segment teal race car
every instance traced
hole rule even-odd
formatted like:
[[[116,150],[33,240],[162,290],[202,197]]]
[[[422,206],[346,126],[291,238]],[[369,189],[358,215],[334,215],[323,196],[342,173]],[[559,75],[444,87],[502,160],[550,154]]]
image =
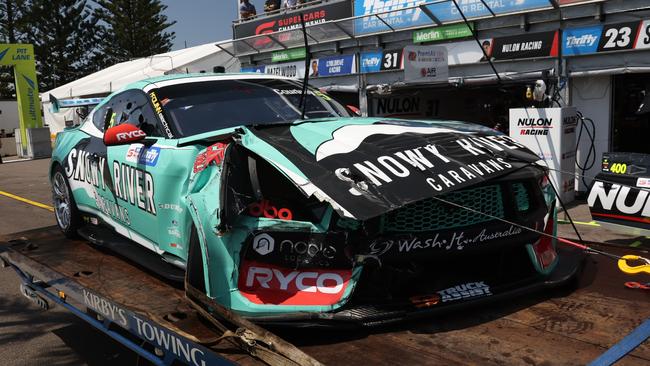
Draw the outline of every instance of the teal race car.
[[[556,233],[555,199],[543,167],[535,164],[538,157],[511,138],[479,125],[452,121],[420,121],[385,118],[362,118],[324,93],[285,77],[250,74],[224,74],[174,75],[140,81],[110,95],[92,111],[82,124],[57,134],[50,173],[57,224],[66,236],[80,235],[97,245],[108,247],[168,279],[181,281],[227,308],[260,322],[350,323],[372,325],[421,315],[467,303],[495,299],[535,288],[563,283],[576,273],[577,256],[560,255],[553,240],[524,228]]]

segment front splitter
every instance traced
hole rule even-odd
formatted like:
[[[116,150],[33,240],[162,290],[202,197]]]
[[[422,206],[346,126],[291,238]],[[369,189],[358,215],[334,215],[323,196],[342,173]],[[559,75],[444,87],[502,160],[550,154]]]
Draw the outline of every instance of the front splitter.
[[[382,326],[425,317],[431,317],[504,300],[520,297],[527,294],[555,288],[568,284],[579,275],[583,267],[587,255],[584,251],[572,248],[558,248],[559,261],[554,271],[547,276],[540,276],[535,279],[521,283],[514,282],[506,285],[495,287],[492,295],[445,303],[441,303],[424,308],[419,308],[409,305],[363,305],[345,306],[333,312],[313,313],[295,313],[258,317],[249,317],[248,319],[262,325],[286,327],[313,328],[325,327],[330,328],[353,328]]]

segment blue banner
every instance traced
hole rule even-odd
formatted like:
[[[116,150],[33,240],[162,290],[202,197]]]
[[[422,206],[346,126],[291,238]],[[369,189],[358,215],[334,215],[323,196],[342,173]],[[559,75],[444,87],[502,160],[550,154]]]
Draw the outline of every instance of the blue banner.
[[[326,57],[319,60],[318,66],[318,70],[319,76],[329,76],[344,75],[353,73],[354,67],[354,55],[339,55],[341,56]]]
[[[383,51],[379,51],[375,52],[367,52],[361,53],[360,58],[360,73],[366,73],[379,72],[381,68],[381,64],[383,55]]]
[[[562,54],[565,56],[571,56],[589,54],[597,52],[603,28],[602,24],[597,26],[593,26],[576,28],[570,28],[563,31],[562,44]]]
[[[263,65],[259,66],[247,67],[242,67],[241,70],[241,72],[246,73],[244,72],[259,73],[265,73],[265,66]]]
[[[392,27],[397,29],[436,24],[418,8],[406,10],[401,9],[429,2],[424,0],[395,0],[391,1],[381,0],[356,0],[354,4],[354,16],[370,15],[388,11],[394,12],[381,15],[382,19]],[[495,14],[500,14],[546,8],[551,6],[548,0],[485,0],[485,2]],[[448,1],[426,6],[441,22],[459,21],[463,19],[453,1]],[[391,30],[383,22],[375,17],[369,16],[355,20],[355,34],[364,34]],[[491,15],[490,11],[485,7],[481,1],[473,0],[457,0],[458,5],[466,18],[473,18]]]

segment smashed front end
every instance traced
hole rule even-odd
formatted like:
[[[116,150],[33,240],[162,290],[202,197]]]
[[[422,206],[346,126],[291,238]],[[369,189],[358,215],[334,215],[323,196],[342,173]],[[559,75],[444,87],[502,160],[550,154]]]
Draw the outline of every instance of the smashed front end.
[[[260,322],[282,323],[375,325],[425,314],[477,301],[489,300],[558,281],[550,280],[559,262],[555,241],[523,228],[527,227],[555,235],[556,223],[555,201],[543,168],[529,163],[516,167],[506,159],[487,156],[485,164],[467,165],[471,171],[456,170],[463,175],[455,177],[449,166],[429,184],[434,190],[426,198],[413,193],[380,192],[372,186],[372,178],[382,178],[380,168],[362,177],[363,169],[343,171],[333,169],[330,177],[343,182],[347,194],[370,201],[364,208],[381,206],[381,210],[353,211],[350,202],[332,198],[332,191],[320,190],[328,184],[318,183],[312,170],[308,178],[299,174],[310,168],[296,169],[289,155],[260,154],[263,139],[258,131],[229,146],[221,177],[219,224],[215,231],[232,259],[228,291],[212,288],[212,297],[236,311]],[[433,184],[452,186],[446,179],[464,183],[481,174],[485,175],[474,184],[458,184],[461,188],[437,192]],[[406,164],[395,164],[396,160],[384,159],[386,168],[399,174]],[[513,167],[510,172],[486,178],[499,168]],[[558,278],[565,281],[575,268],[569,266]],[[365,167],[381,167],[380,163],[370,163]],[[449,152],[441,142],[440,151]],[[477,143],[474,148],[486,148]]]

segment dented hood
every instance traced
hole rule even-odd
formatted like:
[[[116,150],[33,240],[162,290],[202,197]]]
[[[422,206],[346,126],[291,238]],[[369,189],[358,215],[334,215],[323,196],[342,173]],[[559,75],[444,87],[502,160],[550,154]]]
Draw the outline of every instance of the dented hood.
[[[328,202],[342,215],[360,220],[375,217],[413,202],[450,192],[510,173],[539,159],[535,154],[510,138],[480,126],[457,122],[410,121],[367,118],[354,118],[306,122],[290,125],[250,127],[241,142],[244,146],[277,167],[299,188],[307,195],[315,195],[320,199]]]

